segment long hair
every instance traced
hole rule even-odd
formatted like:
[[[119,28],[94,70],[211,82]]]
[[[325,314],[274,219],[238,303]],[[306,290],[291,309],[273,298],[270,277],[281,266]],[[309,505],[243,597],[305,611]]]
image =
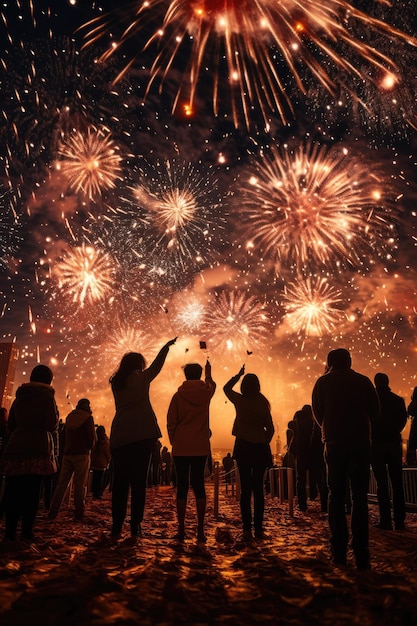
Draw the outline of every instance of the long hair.
[[[267,405],[270,410],[270,404],[268,400],[260,391],[260,381],[256,374],[248,373],[243,377],[240,388],[242,396],[248,398],[253,398],[258,397],[263,398]]]
[[[110,377],[109,382],[111,385],[112,389],[119,390],[123,389],[125,387],[127,379],[132,372],[136,370],[143,371],[146,366],[146,362],[142,354],[133,352],[129,352],[123,356],[116,372]]]

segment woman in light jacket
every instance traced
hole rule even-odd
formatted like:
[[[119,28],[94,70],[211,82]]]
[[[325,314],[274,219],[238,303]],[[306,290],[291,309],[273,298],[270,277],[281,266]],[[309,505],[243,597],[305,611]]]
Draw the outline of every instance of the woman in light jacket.
[[[270,410],[270,404],[266,397],[260,392],[260,385],[258,377],[254,374],[245,374],[241,384],[241,394],[232,389],[244,374],[244,365],[239,372],[227,382],[223,389],[228,399],[235,405],[236,413],[232,433],[236,438],[233,454],[238,466],[241,485],[240,503],[244,540],[252,540],[252,520],[251,499],[252,493],[254,502],[253,523],[256,538],[264,539],[263,523],[264,511],[264,478],[266,469],[272,466],[272,457],[270,447],[270,442],[274,433],[274,428]]]
[[[204,480],[205,468],[210,452],[210,446],[209,405],[215,391],[216,385],[212,378],[210,362],[208,360],[205,366],[205,381],[200,380],[202,373],[202,367],[197,363],[187,364],[184,368],[185,380],[174,395],[170,403],[167,416],[167,429],[171,445],[177,480],[177,500],[178,532],[176,536],[177,540],[183,541],[185,537],[185,518],[188,494],[190,483],[194,492],[197,512],[197,540],[202,542],[206,540],[204,528],[204,523],[206,507],[206,494]]]
[[[113,465],[112,516],[112,537],[115,541],[121,536],[123,524],[126,516],[129,488],[131,489],[131,517],[130,521],[131,537],[141,536],[141,526],[145,504],[147,475],[152,447],[156,439],[162,437],[149,397],[150,383],[160,372],[167,356],[170,346],[175,343],[176,337],[164,345],[148,369],[143,354],[132,352],[124,355],[116,372],[111,376],[110,381],[115,403],[116,412],[111,426],[110,443]]]

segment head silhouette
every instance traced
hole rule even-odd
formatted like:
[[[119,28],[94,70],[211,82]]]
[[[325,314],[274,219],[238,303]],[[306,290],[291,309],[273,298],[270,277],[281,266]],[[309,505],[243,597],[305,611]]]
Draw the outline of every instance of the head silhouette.
[[[349,369],[352,363],[350,354],[348,350],[343,348],[339,348],[329,352],[327,359],[328,368],[332,370]]]
[[[186,380],[200,380],[202,373],[203,369],[201,365],[197,363],[189,363],[184,366],[184,372]]]
[[[260,383],[258,378],[255,374],[249,373],[243,377],[241,384],[241,392],[243,396],[254,396],[260,393]]]
[[[376,373],[374,377],[374,383],[376,388],[379,389],[384,389],[389,388],[389,378],[387,374],[383,373]]]
[[[146,362],[142,354],[134,352],[131,352],[124,355],[121,360],[118,370],[112,375],[109,382],[115,390],[124,388],[127,379],[130,374],[136,370],[143,371],[146,366]]]
[[[105,428],[103,425],[99,425],[96,429],[96,433],[97,439],[102,439],[105,437],[106,433]]]
[[[38,382],[46,384],[51,384],[53,378],[53,374],[49,367],[42,365],[37,365],[32,371],[30,377],[30,382]]]
[[[77,403],[77,404],[76,408],[79,409],[86,411],[90,413],[91,413],[90,401],[86,398],[81,398]]]

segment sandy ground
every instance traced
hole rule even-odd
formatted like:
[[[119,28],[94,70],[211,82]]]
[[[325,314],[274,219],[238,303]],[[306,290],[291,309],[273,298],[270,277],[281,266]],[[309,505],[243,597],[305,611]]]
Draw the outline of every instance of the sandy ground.
[[[318,503],[312,502],[304,515],[296,510],[293,518],[289,516],[288,505],[267,496],[266,529],[269,539],[248,545],[242,542],[238,503],[221,489],[219,519],[213,517],[213,489],[208,484],[207,544],[198,544],[195,539],[194,502],[190,501],[189,536],[183,544],[175,542],[175,493],[172,487],[155,487],[148,490],[146,517],[143,525],[144,537],[132,546],[128,533],[115,545],[109,541],[110,517],[110,495],[106,494],[100,502],[89,499],[84,523],[74,522],[71,509],[64,509],[53,523],[47,520],[45,511],[41,509],[35,528],[37,538],[34,545],[0,551],[0,622],[1,626],[34,625],[146,625],[150,624],[235,625],[263,624],[268,625],[397,625],[416,626],[417,619],[417,514],[407,517],[408,531],[382,531],[371,527],[372,571],[356,572],[351,554],[347,567],[334,567],[329,558],[327,517],[319,511]],[[371,504],[371,525],[377,523],[377,507]]]

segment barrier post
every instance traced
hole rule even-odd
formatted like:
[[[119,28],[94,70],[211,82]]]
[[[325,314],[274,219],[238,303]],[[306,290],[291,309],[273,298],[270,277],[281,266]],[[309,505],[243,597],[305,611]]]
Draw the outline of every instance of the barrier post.
[[[236,461],[234,461],[234,471],[236,486],[236,500],[239,501],[240,499],[240,494],[241,490],[240,479],[238,468]]]
[[[215,519],[218,519],[219,513],[219,477],[220,479],[219,462],[215,460],[213,468],[214,488],[214,515]]]
[[[282,468],[278,468],[278,472],[279,492],[280,501],[281,505],[284,502],[285,498],[285,494],[284,475],[283,470]]]
[[[291,517],[294,517],[294,485],[293,481],[294,479],[294,475],[293,477],[294,472],[293,468],[289,467],[287,467],[287,477],[288,495],[289,509],[289,513]]]

